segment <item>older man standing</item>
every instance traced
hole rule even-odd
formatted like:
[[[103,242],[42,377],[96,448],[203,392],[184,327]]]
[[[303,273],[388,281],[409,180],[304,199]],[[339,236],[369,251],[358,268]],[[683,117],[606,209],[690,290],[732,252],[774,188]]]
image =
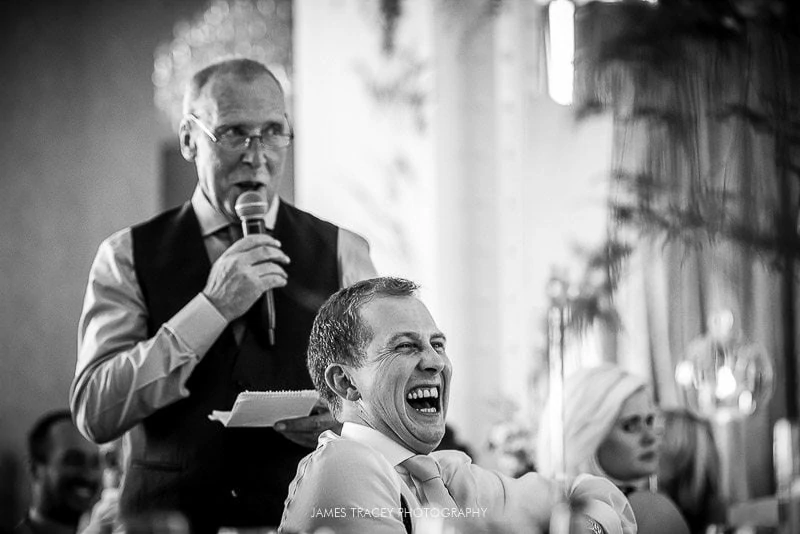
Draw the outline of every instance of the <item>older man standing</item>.
[[[446,340],[409,280],[380,278],[360,282],[333,295],[320,310],[312,329],[307,362],[316,387],[343,425],[340,436],[330,430],[321,435],[317,449],[303,460],[290,487],[280,530],[312,532],[326,526],[338,534],[370,532],[398,534],[415,531],[424,519],[455,521],[459,532],[526,533],[548,531],[551,513],[559,497],[559,485],[532,472],[516,480],[472,464],[468,456],[458,451],[433,451],[444,435],[452,368],[446,352]],[[582,474],[572,481],[566,497],[583,503],[583,515],[577,520],[585,532],[616,534],[636,532],[635,521],[625,496],[607,480]]]
[[[187,89],[179,138],[182,155],[196,167],[199,182],[191,199],[182,206],[108,237],[101,245],[91,269],[79,330],[79,355],[70,397],[72,410],[83,434],[96,442],[106,442],[124,434],[129,453],[120,495],[123,518],[167,510],[187,516],[193,533],[217,532],[220,527],[277,525],[288,485],[298,462],[316,442],[319,433],[338,424],[328,412],[277,424],[274,429],[227,429],[207,418],[213,410],[228,410],[242,390],[305,389],[312,385],[305,366],[305,352],[312,321],[320,305],[338,288],[374,274],[366,240],[300,210],[278,198],[277,189],[293,134],[286,114],[282,87],[265,65],[245,58],[216,63],[196,73]],[[272,234],[242,235],[235,207],[237,199],[245,192],[255,192],[269,208],[260,217]],[[274,336],[267,335],[267,322],[261,312],[267,291],[275,297],[271,319],[275,324]]]

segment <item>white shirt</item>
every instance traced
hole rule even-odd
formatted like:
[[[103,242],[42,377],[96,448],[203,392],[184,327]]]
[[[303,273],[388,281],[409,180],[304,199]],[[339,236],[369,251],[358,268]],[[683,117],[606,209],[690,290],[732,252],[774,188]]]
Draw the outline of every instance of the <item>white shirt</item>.
[[[350,439],[368,446],[378,452],[392,465],[406,485],[413,491],[416,498],[421,502],[424,494],[420,483],[410,475],[407,469],[400,464],[417,454],[376,430],[367,426],[354,423],[345,422],[342,429],[341,438]]]
[[[414,531],[420,532],[425,521],[432,517],[420,504],[416,491],[404,479],[397,464],[415,454],[372,429],[346,422],[340,436],[329,430],[320,436],[317,449],[300,461],[296,477],[290,485],[279,532],[313,532],[324,525],[338,534],[369,532],[375,534],[402,534],[406,532],[401,513],[401,497],[406,501]],[[535,473],[529,473],[516,480],[473,464],[467,455],[458,451],[437,451],[430,454],[440,466],[443,481],[458,507],[448,512],[447,521],[455,523],[459,532],[526,533],[546,531],[554,504],[559,498],[559,485]],[[580,498],[586,502],[585,513],[595,520],[610,534],[634,534],[637,527],[630,506],[622,493],[607,480],[589,475],[580,475],[574,479],[566,493],[571,498]]]

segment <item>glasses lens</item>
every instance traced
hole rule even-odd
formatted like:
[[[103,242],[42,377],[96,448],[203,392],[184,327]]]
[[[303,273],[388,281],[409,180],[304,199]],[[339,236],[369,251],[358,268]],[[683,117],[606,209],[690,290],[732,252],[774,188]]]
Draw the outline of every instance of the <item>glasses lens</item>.
[[[239,150],[244,149],[247,144],[248,137],[245,135],[235,133],[228,131],[218,136],[218,143],[224,148],[228,150]]]
[[[263,147],[272,148],[283,148],[288,147],[291,142],[291,134],[287,134],[267,131],[262,131],[261,135],[248,135],[244,133],[232,131],[229,130],[218,135],[218,141],[219,145],[228,150],[236,151],[245,149],[252,145],[258,139]]]
[[[265,134],[262,138],[263,144],[270,147],[279,148],[283,148],[287,147],[290,143],[291,139],[289,135],[281,134]]]

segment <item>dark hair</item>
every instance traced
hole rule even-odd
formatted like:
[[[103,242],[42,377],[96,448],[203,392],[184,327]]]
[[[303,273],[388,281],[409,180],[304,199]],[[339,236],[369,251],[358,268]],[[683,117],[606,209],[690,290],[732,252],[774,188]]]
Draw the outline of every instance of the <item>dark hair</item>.
[[[189,81],[183,102],[183,114],[195,113],[194,105],[207,83],[215,76],[227,74],[232,74],[242,81],[249,83],[265,75],[273,79],[282,92],[283,88],[277,78],[271,70],[263,64],[255,60],[244,58],[237,58],[220,61],[207,66],[195,73]]]
[[[31,429],[28,436],[28,456],[31,466],[39,464],[46,463],[48,459],[48,451],[50,443],[50,429],[58,423],[62,421],[68,421],[72,424],[72,419],[71,412],[66,409],[59,409],[45,414],[39,418]]]
[[[342,363],[357,367],[363,364],[365,346],[371,341],[373,333],[360,317],[360,309],[367,303],[378,297],[400,297],[413,296],[419,287],[415,283],[405,279],[389,277],[379,277],[358,282],[333,294],[322,306],[314,320],[310,336],[307,354],[307,366],[316,389],[322,398],[326,400],[335,415],[341,407],[341,400],[325,383],[325,370],[331,363]]]

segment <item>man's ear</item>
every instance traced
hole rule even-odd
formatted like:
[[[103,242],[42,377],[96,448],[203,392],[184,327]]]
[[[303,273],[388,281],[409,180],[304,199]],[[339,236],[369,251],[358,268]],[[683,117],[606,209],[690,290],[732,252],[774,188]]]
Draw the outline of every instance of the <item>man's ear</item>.
[[[190,128],[188,119],[184,117],[179,127],[179,141],[181,153],[185,160],[190,162],[194,161],[196,154],[196,144]]]
[[[327,386],[337,394],[341,399],[354,402],[362,397],[355,383],[341,364],[329,364],[325,371],[325,379]]]

